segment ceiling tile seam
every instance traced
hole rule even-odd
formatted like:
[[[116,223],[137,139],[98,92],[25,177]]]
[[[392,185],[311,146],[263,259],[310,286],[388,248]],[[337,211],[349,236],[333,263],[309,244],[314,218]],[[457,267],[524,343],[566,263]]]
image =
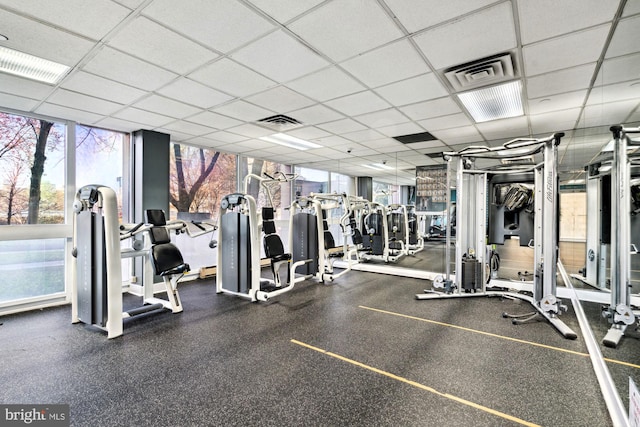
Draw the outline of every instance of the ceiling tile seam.
[[[512,5],[512,16],[514,24],[514,28],[516,39],[516,49],[522,82],[521,89],[521,99],[524,116],[526,117],[527,123],[528,137],[533,136],[533,127],[531,121],[528,101],[528,96],[526,80],[526,72],[524,64],[524,58],[521,31],[520,18],[517,2],[513,0]]]
[[[596,63],[584,101],[575,123],[572,128],[577,130],[582,117],[585,113],[586,105],[590,96],[605,58],[608,49],[616,29],[622,16],[627,0],[621,0],[613,19],[606,39],[599,57]]]

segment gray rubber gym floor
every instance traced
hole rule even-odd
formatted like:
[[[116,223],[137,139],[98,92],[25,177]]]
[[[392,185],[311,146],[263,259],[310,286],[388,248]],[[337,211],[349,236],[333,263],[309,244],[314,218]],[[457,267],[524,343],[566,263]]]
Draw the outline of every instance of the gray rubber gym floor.
[[[576,341],[563,339],[549,324],[542,322],[515,326],[501,316],[503,312],[521,313],[529,311],[528,304],[486,297],[451,300],[417,301],[413,296],[431,285],[425,281],[352,271],[328,286],[305,280],[292,291],[265,303],[252,303],[228,295],[216,295],[214,281],[190,282],[180,286],[185,313],[174,315],[168,313],[131,322],[122,337],[109,341],[104,333],[86,325],[70,323],[70,306],[1,317],[0,403],[69,403],[73,426],[494,426],[502,425],[593,426],[612,425],[572,309],[561,318],[580,335]],[[640,340],[625,337],[618,349],[601,348],[626,406],[628,399],[628,377],[640,384]],[[609,326],[598,317],[599,306],[584,304],[596,336],[600,340]],[[138,302],[136,298],[126,296],[127,305]]]

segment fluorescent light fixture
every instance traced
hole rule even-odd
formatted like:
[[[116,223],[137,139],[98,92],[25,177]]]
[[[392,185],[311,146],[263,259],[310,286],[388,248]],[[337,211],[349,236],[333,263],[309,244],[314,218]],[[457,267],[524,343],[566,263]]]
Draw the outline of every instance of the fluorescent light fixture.
[[[305,150],[315,148],[320,148],[323,146],[307,141],[285,134],[281,133],[277,133],[269,136],[261,137],[259,139],[281,145],[300,150]]]
[[[69,71],[70,67],[41,58],[1,46],[0,47],[0,71],[11,74],[51,84],[58,82],[62,76],[63,76]]]
[[[394,168],[381,163],[376,163],[374,164],[363,164],[362,166],[375,170],[380,171],[390,170],[394,170]]]
[[[516,80],[508,83],[466,92],[457,95],[473,118],[478,123],[494,120],[520,116],[524,114],[521,97],[522,85],[520,80]]]

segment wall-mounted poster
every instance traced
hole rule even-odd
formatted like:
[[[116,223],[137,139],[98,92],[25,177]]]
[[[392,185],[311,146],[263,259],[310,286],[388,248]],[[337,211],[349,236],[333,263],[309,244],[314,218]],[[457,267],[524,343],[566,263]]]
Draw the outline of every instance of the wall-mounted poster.
[[[448,188],[447,181],[446,165],[437,166],[420,166],[416,167],[416,210],[420,211],[435,212],[446,210],[447,196],[447,192]]]

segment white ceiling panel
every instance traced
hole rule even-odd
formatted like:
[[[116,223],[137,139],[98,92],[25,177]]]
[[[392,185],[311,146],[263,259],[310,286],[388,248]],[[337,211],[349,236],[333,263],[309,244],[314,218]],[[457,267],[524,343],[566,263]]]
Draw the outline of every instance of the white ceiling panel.
[[[496,0],[475,0],[471,2],[467,0],[450,0],[443,2],[440,0],[385,0],[393,12],[403,25],[410,33],[414,33],[424,29],[480,8],[492,3]]]
[[[92,124],[100,120],[104,116],[72,108],[52,104],[44,103],[35,110],[36,113],[46,115],[54,118],[58,118],[68,120],[73,120],[78,122],[81,124]]]
[[[640,100],[636,99],[606,104],[592,105],[585,107],[584,112],[579,123],[578,127],[587,127],[607,125],[618,124],[624,124],[628,117],[630,116],[634,109],[638,107]]]
[[[271,0],[251,0],[251,3],[258,7],[264,12],[281,23],[285,23],[290,20],[324,1],[325,0],[280,0],[275,2]]]
[[[83,38],[13,13],[0,9],[0,27],[3,35],[8,37],[9,41],[2,41],[2,45],[16,50],[70,66],[74,65],[93,48],[93,43]]]
[[[581,110],[579,107],[574,109],[535,115],[530,116],[531,125],[533,134],[548,134],[569,129],[573,129],[576,123]]]
[[[144,17],[138,17],[122,29],[109,41],[109,45],[137,57],[182,75],[191,71],[216,58],[217,54],[190,40]]]
[[[55,104],[86,111],[91,111],[103,115],[109,115],[124,107],[122,104],[115,103],[86,95],[62,89],[58,89],[48,98],[48,102]]]
[[[432,134],[441,141],[448,145],[474,143],[483,141],[482,137],[474,126],[466,126],[444,130],[434,131]]]
[[[452,98],[446,97],[429,101],[417,103],[400,107],[398,109],[413,120],[420,120],[462,112],[462,111],[456,102]]]
[[[23,96],[17,96],[0,92],[0,104],[5,108],[13,109],[21,111],[30,111],[39,103],[36,100],[27,98]]]
[[[320,101],[325,101],[358,92],[366,88],[364,86],[338,68],[334,67],[330,67],[288,83],[287,86],[313,99]]]
[[[232,54],[232,58],[253,69],[259,69],[261,73],[278,82],[285,82],[316,71],[329,65],[327,61],[283,31],[279,30],[268,35],[245,47]]]
[[[541,98],[533,99],[529,99],[528,104],[530,114],[538,114],[581,107],[584,103],[587,91],[586,89],[578,91],[555,95],[551,95]]]
[[[617,27],[606,54],[606,58],[614,57],[637,52],[638,48],[638,40],[640,40],[640,15],[621,20]]]
[[[317,126],[329,132],[337,134],[352,132],[365,129],[365,126],[351,119],[344,119],[326,123]]]
[[[440,26],[415,36],[414,39],[434,68],[439,69],[468,62],[477,59],[511,50],[517,46],[517,42],[512,9],[510,2],[504,2],[455,21],[448,25]]]
[[[112,80],[145,90],[154,90],[166,84],[177,77],[176,74],[153,65],[111,48],[103,47],[98,53],[88,64],[84,66],[84,70],[94,74],[108,78]]]
[[[561,1],[549,0],[524,1],[519,0],[517,4],[523,45],[529,44],[541,40],[573,32],[613,20],[618,6],[617,2],[596,0],[565,0]],[[569,15],[574,19],[566,19]]]
[[[594,87],[591,92],[587,101],[587,105],[592,105],[604,103],[608,103],[633,99],[640,101],[640,72],[638,75],[639,80],[635,82],[627,82],[603,86]]]
[[[79,71],[62,80],[61,87],[96,97],[123,104],[128,104],[144,96],[147,92],[108,79],[85,72]]]
[[[174,118],[165,116],[151,112],[131,107],[129,107],[115,113],[113,117],[138,123],[146,123],[148,127],[159,127],[174,121]]]
[[[377,148],[375,149],[381,153],[389,154],[393,154],[398,153],[404,151],[409,151],[412,149],[411,148],[405,145],[400,144],[396,143],[388,143]]]
[[[227,132],[235,133],[236,134],[250,138],[258,138],[276,133],[273,130],[267,129],[263,127],[247,123],[239,126],[227,129]]]
[[[331,134],[317,127],[313,126],[306,126],[306,127],[294,129],[286,132],[288,134],[300,138],[312,141],[321,138],[326,137],[331,135]]]
[[[226,116],[208,111],[207,111],[191,116],[187,117],[185,120],[196,123],[206,126],[221,130],[236,126],[241,124],[244,122]]]
[[[389,104],[377,95],[370,91],[367,91],[328,101],[325,104],[350,116],[354,116],[363,114],[374,111],[385,109],[390,107]]]
[[[396,109],[392,108],[389,109],[378,111],[354,117],[355,120],[372,128],[382,127],[404,123],[408,122],[410,120]]]
[[[640,70],[640,54],[629,55],[607,59],[603,62],[596,80],[595,84],[600,85],[640,79],[640,73],[637,71]]]
[[[365,145],[369,148],[377,150],[381,148],[392,146],[395,148],[399,148],[402,147],[400,143],[390,138],[380,138],[381,134],[376,137],[381,139],[374,139],[366,141]],[[349,137],[346,134],[345,137]]]
[[[300,109],[315,104],[315,101],[309,99],[285,87],[279,86],[260,93],[247,97],[246,100],[254,104],[279,113],[285,113],[290,111]]]
[[[339,146],[343,148],[345,152],[348,147],[354,147],[354,143],[351,141],[340,136],[330,135],[332,136],[322,137],[317,139],[316,141],[324,146],[336,147]]]
[[[217,130],[209,127],[189,122],[183,120],[179,120],[164,126],[163,128],[168,130],[172,137],[174,132],[178,132],[190,135],[191,136],[198,136],[207,135],[212,133]]]
[[[107,129],[126,132],[131,132],[137,130],[144,129],[148,129],[148,125],[142,123],[138,123],[134,122],[113,117],[107,117],[95,122],[95,125],[102,128]]]
[[[152,95],[133,104],[134,107],[145,110],[177,118],[182,118],[193,115],[201,111],[201,109],[158,95]]]
[[[385,136],[376,131],[371,129],[367,129],[365,130],[359,131],[343,134],[341,136],[354,142],[364,143],[364,145],[369,146],[367,141],[369,141],[381,138]]]
[[[452,115],[442,116],[434,118],[422,120],[418,121],[419,124],[428,131],[432,133],[433,131],[453,128],[463,126],[468,126],[473,124],[469,118],[463,113],[458,113]]]
[[[376,89],[377,92],[394,106],[401,106],[444,96],[448,94],[448,92],[433,73],[429,73],[398,82]]]
[[[189,77],[199,82],[232,95],[241,97],[265,90],[276,85],[273,81],[225,57],[190,74]]]
[[[131,9],[135,9],[139,7],[146,0],[113,0],[116,2],[122,5]]]
[[[237,100],[215,108],[212,111],[243,121],[253,122],[273,115],[273,111],[265,109],[241,100]]]
[[[413,122],[405,123],[376,128],[377,131],[386,136],[392,137],[424,132],[425,130],[420,126]]]
[[[431,141],[425,141],[407,144],[411,149],[418,150],[422,153],[433,152],[437,152],[437,149],[446,146],[441,141],[437,140]]]
[[[162,133],[169,134],[171,142],[182,142],[187,141],[194,138],[194,135],[181,132],[176,130],[172,128],[171,124],[160,128],[154,129],[154,131]]]
[[[493,121],[489,122],[479,123],[476,126],[477,128],[487,140],[502,139],[512,139],[519,137],[529,137],[528,121],[526,116],[519,116],[521,117],[516,117]]]
[[[22,78],[7,74],[0,73],[0,91],[33,99],[41,99],[46,97],[55,87],[46,84]]]
[[[262,148],[260,147],[267,148],[271,146],[271,144],[265,142],[261,145],[254,140],[247,140],[227,145],[224,147],[225,151],[233,153],[246,153],[255,150]]]
[[[177,3],[173,0],[155,0],[143,10],[144,14],[193,39],[220,52],[226,53],[241,46],[274,28],[273,24],[236,0],[190,0]]]
[[[290,115],[305,125],[315,125],[327,122],[329,122],[344,118],[344,116],[322,105],[313,106],[291,112]]]
[[[406,78],[416,76],[429,71],[427,65],[414,48],[406,39],[393,43],[363,54],[342,63],[341,66],[348,71],[365,84],[372,88],[380,86]]]
[[[549,95],[574,91],[580,89],[588,88],[595,70],[596,62],[553,72],[533,77],[527,79],[527,96],[530,98],[539,98]]]
[[[100,40],[129,14],[130,10],[109,0],[93,0],[89,2],[82,0],[65,0],[64,5],[57,2],[45,0],[22,0],[18,1],[6,0],[0,0],[0,5],[6,6],[27,15],[35,17],[39,20],[53,24],[59,28],[64,28],[95,40]],[[5,33],[4,27],[1,32]]]
[[[403,36],[403,34],[377,3],[365,0],[343,0],[330,2],[302,17],[289,25],[289,28],[303,39],[335,61],[341,61],[382,45]]]
[[[246,137],[224,131],[218,131],[205,136],[207,138],[221,142],[227,144],[236,143],[242,141],[246,141],[247,139]]]
[[[609,25],[603,25],[591,29],[573,33],[523,47],[524,62],[526,75],[530,76],[585,64],[597,61],[602,51],[609,29]]]
[[[233,97],[206,86],[187,78],[182,77],[175,80],[158,90],[157,93],[182,102],[202,108],[210,108],[233,99]]]
[[[640,3],[636,1],[627,1],[623,12],[623,17],[625,17],[640,13]]]

